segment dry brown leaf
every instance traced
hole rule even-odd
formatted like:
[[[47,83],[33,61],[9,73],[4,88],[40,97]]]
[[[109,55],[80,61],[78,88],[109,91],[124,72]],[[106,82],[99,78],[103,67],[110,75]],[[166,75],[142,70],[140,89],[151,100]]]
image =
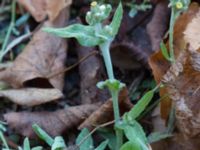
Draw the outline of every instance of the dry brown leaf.
[[[174,43],[176,58],[176,63],[171,66],[163,76],[158,76],[158,74],[154,75],[163,80],[166,85],[166,91],[170,96],[175,107],[176,112],[177,126],[181,134],[182,134],[186,137],[200,137],[200,113],[199,109],[200,103],[199,104],[200,95],[200,60],[200,41],[198,36],[200,36],[195,34],[200,32],[200,27],[199,29],[200,19],[200,8],[197,3],[193,3],[185,14],[180,17],[176,24],[175,28],[174,39]],[[162,68],[156,68],[158,69],[153,68],[155,74],[155,70],[162,70]],[[194,145],[197,143],[193,143]]]
[[[34,137],[35,135],[32,129],[32,125],[35,123],[37,124],[48,133],[53,136],[57,136],[62,134],[65,131],[75,128],[85,119],[94,111],[98,108],[99,104],[91,104],[89,105],[83,105],[71,107],[65,108],[67,109],[58,110],[54,112],[21,112],[17,113],[13,112],[14,113],[8,113],[4,115],[5,120],[8,122],[9,127],[13,128],[14,129],[19,133],[23,135],[23,136]]]
[[[99,125],[113,120],[113,106],[111,98],[110,100],[106,101],[103,105],[90,115],[79,127],[79,129],[85,128],[92,129],[97,126]],[[131,109],[133,105],[131,103],[128,97],[128,92],[126,88],[125,88],[120,92],[119,99],[119,103],[121,115],[125,112]]]
[[[105,73],[103,69],[103,65],[102,61],[100,57],[96,55],[89,57],[88,59],[80,63],[79,68],[80,75],[81,79],[81,100],[82,104],[88,104],[102,101],[102,99],[106,99],[108,97],[106,92],[101,90],[99,90],[96,85],[99,81],[103,80],[103,78],[105,75]],[[95,49],[93,48],[89,48],[78,46],[77,47],[77,51],[79,59],[80,59],[87,56],[91,53],[95,51]]]
[[[59,99],[59,98],[63,97],[63,95],[61,91],[57,89],[48,89],[30,88],[21,88],[23,89],[19,89],[1,90],[0,93],[0,97],[4,97],[7,98],[13,102],[20,105],[31,106],[33,106],[49,102],[55,100]]]
[[[186,48],[187,42],[183,39],[184,35],[184,31],[186,30],[187,25],[195,16],[199,9],[199,7],[197,3],[192,3],[187,11],[188,12],[183,13],[178,19],[175,24],[174,33],[174,41],[175,57],[178,57],[181,51],[185,50]],[[170,66],[170,64],[163,56],[161,51],[158,51],[150,57],[149,61],[149,65],[151,66],[153,73],[155,79],[158,84],[162,79],[163,75],[166,73]],[[162,118],[167,119],[171,105],[171,100],[168,98],[164,98],[166,99],[161,102],[161,114]],[[167,92],[165,88],[162,88],[160,92],[161,97],[165,95]]]
[[[181,132],[182,133],[187,136],[190,137],[200,136],[200,113],[199,109],[200,103],[199,104],[200,94],[199,90],[200,88],[200,71],[196,70],[193,66],[192,64],[194,64],[200,67],[200,66],[195,60],[193,56],[190,52],[182,52],[178,58],[176,64],[172,65],[172,66],[164,76],[164,82],[167,86],[167,90],[170,95],[170,97],[173,101],[174,106],[175,104],[176,113],[177,125]],[[197,55],[200,56],[200,51],[197,51]]]
[[[35,33],[32,40],[29,43],[21,54],[17,57],[12,66],[8,68],[4,71],[0,72],[0,80],[2,80],[7,82],[11,85],[16,88],[22,87],[27,84],[33,87],[37,86],[38,87],[54,87],[59,89],[62,90],[63,86],[63,74],[60,74],[52,78],[48,79],[48,77],[51,73],[55,73],[56,71],[63,70],[64,68],[64,63],[66,56],[66,40],[44,32],[41,29]],[[43,27],[50,26],[53,24],[46,22]],[[38,79],[34,83],[33,79]],[[46,86],[41,84],[46,83]],[[42,82],[42,81],[46,81],[47,82]]]
[[[164,1],[160,1],[156,6],[152,20],[148,23],[147,28],[147,32],[150,38],[152,46],[152,50],[155,51],[159,50],[160,46],[160,43],[166,31],[168,26],[168,22],[170,13],[170,9],[168,7],[168,1],[166,0],[162,0]]]
[[[31,14],[35,19],[35,20],[39,22],[42,21],[48,16],[50,21],[52,21],[58,16],[61,11],[72,3],[72,0],[18,0],[18,2],[26,8]]]

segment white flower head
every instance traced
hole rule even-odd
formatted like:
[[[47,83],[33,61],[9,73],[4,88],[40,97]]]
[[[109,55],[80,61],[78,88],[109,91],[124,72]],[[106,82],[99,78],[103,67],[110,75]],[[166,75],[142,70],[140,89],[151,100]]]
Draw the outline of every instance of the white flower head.
[[[101,11],[105,11],[106,7],[105,5],[102,5],[99,7]]]

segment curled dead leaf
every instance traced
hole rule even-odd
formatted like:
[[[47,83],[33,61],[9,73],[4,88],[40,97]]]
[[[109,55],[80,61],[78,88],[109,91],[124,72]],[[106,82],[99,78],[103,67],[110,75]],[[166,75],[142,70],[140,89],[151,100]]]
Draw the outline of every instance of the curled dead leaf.
[[[33,106],[45,103],[56,100],[62,97],[63,97],[63,95],[61,91],[57,89],[48,89],[30,88],[24,88],[20,89],[16,89],[2,90],[0,92],[0,97],[4,97],[7,98],[13,102],[20,105],[31,106]]]
[[[31,14],[35,19],[35,20],[39,22],[43,21],[46,17],[47,16],[48,16],[50,21],[52,21],[58,16],[61,11],[72,3],[72,0],[40,0],[18,0],[18,2],[26,8]]]
[[[14,87],[17,88],[23,87],[25,85],[31,86],[32,87],[36,87],[34,86],[48,88],[54,87],[59,89],[62,90],[63,86],[63,75],[65,74],[60,74],[49,79],[48,78],[49,75],[58,71],[64,69],[64,63],[66,56],[66,40],[44,32],[41,29],[35,33],[32,39],[21,54],[17,57],[12,66],[7,68],[6,70],[0,72],[0,80],[2,80],[8,83]],[[52,24],[48,22],[46,22],[43,27],[50,26],[52,26]]]
[[[24,136],[32,137],[36,137],[32,129],[32,125],[35,123],[37,124],[48,133],[53,136],[61,135],[64,131],[71,130],[69,129],[75,128],[84,120],[94,111],[98,108],[99,104],[91,104],[89,105],[83,105],[71,107],[53,112],[21,112],[17,113],[13,112],[14,113],[8,113],[4,115],[5,120],[8,122],[9,127],[10,127],[16,130],[16,131]]]

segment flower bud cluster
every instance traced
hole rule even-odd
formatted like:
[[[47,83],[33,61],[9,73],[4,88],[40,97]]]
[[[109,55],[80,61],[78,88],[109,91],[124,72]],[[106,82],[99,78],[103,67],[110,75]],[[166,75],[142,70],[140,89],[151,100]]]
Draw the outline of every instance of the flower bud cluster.
[[[103,4],[101,5],[99,4],[95,1],[91,3],[91,7],[90,11],[87,12],[86,16],[86,20],[89,25],[94,25],[100,23],[107,18],[109,17],[107,16],[109,16],[112,9],[111,5],[107,4]]]
[[[171,7],[175,7],[176,10],[181,11],[187,10],[190,3],[190,0],[172,0],[170,4]]]

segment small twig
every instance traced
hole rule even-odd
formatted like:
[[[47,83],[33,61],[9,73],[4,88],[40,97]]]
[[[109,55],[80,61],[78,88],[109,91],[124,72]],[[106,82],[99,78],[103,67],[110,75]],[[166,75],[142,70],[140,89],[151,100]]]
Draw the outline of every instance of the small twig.
[[[57,72],[49,75],[47,78],[52,78],[59,75],[60,74],[64,73],[74,68],[80,64],[80,63],[84,61],[91,56],[98,54],[98,53],[99,52],[95,51],[82,58],[76,63],[68,67],[63,70]]]
[[[1,62],[5,54],[4,53],[5,50],[9,39],[13,28],[15,24],[16,14],[15,15],[16,11],[16,0],[13,0],[12,3],[11,17],[11,21],[9,27],[4,41],[2,45],[0,56],[0,62]]]
[[[32,35],[32,33],[29,33],[25,34],[17,38],[10,43],[5,50],[5,51],[2,52],[3,57],[6,53],[7,53],[14,47],[20,43],[24,40],[28,38]]]
[[[115,123],[115,120],[111,121],[110,121],[100,125],[93,129],[88,135],[83,138],[77,146],[80,147],[81,144],[86,140],[88,140],[86,139],[90,136],[96,131],[100,128],[105,127],[107,126]]]
[[[200,89],[200,85],[198,88],[197,86],[197,90],[196,88],[192,95],[194,96]]]

